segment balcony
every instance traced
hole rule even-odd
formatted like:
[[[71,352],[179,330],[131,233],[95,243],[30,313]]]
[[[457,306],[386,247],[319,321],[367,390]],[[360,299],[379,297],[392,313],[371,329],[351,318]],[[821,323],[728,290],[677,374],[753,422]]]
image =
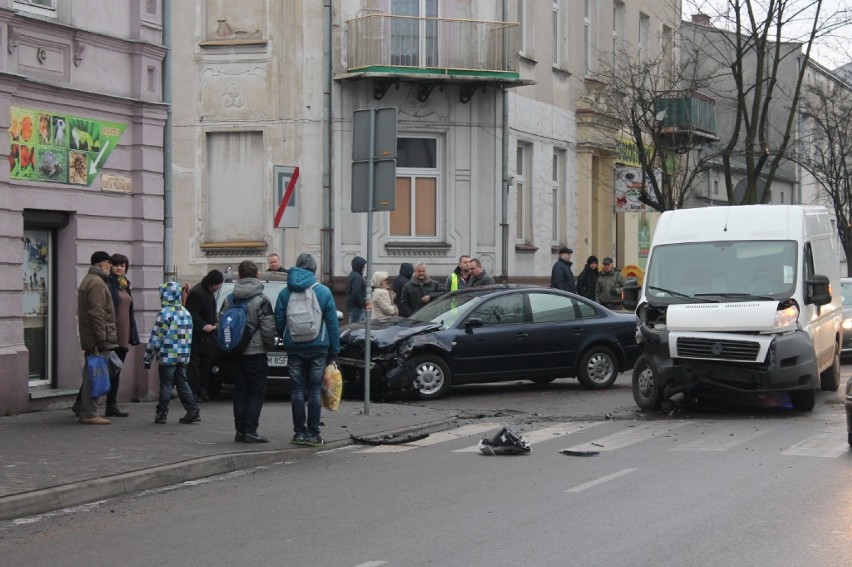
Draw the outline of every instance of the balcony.
[[[715,100],[699,93],[694,93],[688,96],[674,97],[659,99],[655,101],[655,110],[657,114],[666,111],[659,125],[661,135],[672,147],[687,149],[696,145],[706,143],[717,140],[715,117]]]
[[[335,76],[338,81],[364,79],[374,79],[374,97],[381,99],[389,87],[402,81],[418,83],[418,98],[425,102],[434,87],[449,83],[461,84],[461,100],[466,103],[478,86],[488,84],[509,86],[532,85],[533,81],[521,79],[518,70],[518,22],[460,20],[425,17],[396,16],[379,13],[372,13],[346,22],[348,36],[346,73]]]

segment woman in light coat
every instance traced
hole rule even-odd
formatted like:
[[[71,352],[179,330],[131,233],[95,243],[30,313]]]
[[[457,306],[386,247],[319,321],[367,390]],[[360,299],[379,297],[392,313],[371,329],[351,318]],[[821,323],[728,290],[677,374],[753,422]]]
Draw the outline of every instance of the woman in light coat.
[[[389,289],[389,273],[382,271],[377,271],[372,275],[371,282],[373,288],[372,297],[372,312],[371,319],[375,321],[387,321],[393,316],[398,314],[398,308],[394,302],[395,297],[393,291]]]

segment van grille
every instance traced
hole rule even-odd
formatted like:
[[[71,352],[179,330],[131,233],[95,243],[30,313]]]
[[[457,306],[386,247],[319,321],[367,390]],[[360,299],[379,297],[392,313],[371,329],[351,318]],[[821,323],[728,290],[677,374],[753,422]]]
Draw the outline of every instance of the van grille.
[[[755,362],[760,350],[760,343],[752,341],[742,341],[720,340],[701,338],[679,337],[677,341],[678,356],[688,358],[707,358],[737,361],[748,361]]]

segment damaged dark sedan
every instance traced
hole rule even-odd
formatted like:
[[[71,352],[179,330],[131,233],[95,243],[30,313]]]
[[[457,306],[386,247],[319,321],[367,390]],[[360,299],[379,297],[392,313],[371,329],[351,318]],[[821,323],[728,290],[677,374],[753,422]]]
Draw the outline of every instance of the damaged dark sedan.
[[[611,387],[620,372],[631,369],[640,351],[635,339],[636,326],[634,314],[616,313],[574,294],[538,286],[496,285],[460,290],[443,296],[406,318],[396,317],[386,322],[372,322],[370,389],[373,394],[415,389],[420,399],[433,399],[445,396],[452,385],[506,381],[523,379],[545,385],[557,378],[576,377],[583,386],[592,390]],[[339,362],[347,392],[363,392],[364,372],[365,323],[358,323],[342,328]]]

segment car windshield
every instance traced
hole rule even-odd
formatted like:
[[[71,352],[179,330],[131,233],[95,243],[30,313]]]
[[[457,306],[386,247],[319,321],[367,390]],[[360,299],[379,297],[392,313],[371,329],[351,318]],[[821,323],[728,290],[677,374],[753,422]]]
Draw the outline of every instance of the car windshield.
[[[462,306],[479,297],[473,294],[451,295],[447,294],[432,302],[428,303],[408,318],[418,321],[439,323],[445,329],[452,327],[460,317],[469,310]]]
[[[845,306],[852,306],[852,280],[848,281],[841,281],[842,297],[842,304]]]
[[[647,299],[669,303],[682,303],[686,301],[739,301],[753,299],[782,299],[790,297],[794,293],[797,272],[796,243],[792,241],[721,241],[709,242],[682,243],[656,246],[653,250],[645,281]]]

